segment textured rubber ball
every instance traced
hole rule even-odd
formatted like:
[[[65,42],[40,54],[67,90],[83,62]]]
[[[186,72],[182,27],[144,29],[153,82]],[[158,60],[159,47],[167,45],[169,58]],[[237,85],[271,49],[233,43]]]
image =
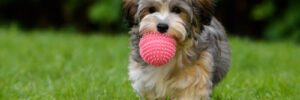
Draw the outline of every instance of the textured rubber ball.
[[[139,51],[142,58],[146,63],[159,67],[166,64],[170,62],[173,57],[175,56],[176,50],[176,41],[172,36],[164,34],[162,34],[158,32],[148,32],[150,33],[145,33],[142,37],[139,43],[139,47],[140,49]]]

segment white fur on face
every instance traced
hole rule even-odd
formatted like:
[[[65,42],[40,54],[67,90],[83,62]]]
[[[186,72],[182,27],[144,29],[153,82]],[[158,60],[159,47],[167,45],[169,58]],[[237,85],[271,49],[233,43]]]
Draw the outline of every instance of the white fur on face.
[[[160,6],[156,7],[156,12],[147,14],[141,18],[141,20],[139,24],[139,33],[142,34],[149,32],[158,32],[157,29],[157,25],[160,23],[165,23],[169,25],[169,30],[165,33],[175,37],[176,39],[180,41],[184,41],[187,34],[187,32],[186,27],[185,29],[186,24],[183,19],[179,15],[172,12],[171,11],[169,5],[170,0],[163,0],[165,1],[159,0],[155,0],[158,5]],[[142,5],[138,8],[140,9],[145,9],[142,7],[147,7],[144,5]],[[141,11],[143,10],[139,10]]]

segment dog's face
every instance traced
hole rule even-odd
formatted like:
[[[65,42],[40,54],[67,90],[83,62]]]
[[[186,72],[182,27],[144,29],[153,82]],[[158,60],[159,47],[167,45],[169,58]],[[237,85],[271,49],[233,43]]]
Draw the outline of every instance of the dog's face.
[[[193,34],[201,33],[202,26],[210,23],[211,18],[214,4],[212,0],[123,0],[123,7],[125,16],[131,28],[137,28],[140,35],[145,33],[154,31],[159,32],[163,34],[168,34],[174,36],[178,42],[184,41],[189,37],[193,37]]]

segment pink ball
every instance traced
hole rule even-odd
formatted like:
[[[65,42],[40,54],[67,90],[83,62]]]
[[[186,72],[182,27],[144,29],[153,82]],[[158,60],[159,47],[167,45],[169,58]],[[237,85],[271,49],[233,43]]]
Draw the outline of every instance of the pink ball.
[[[143,60],[147,63],[155,66],[158,67],[165,64],[169,63],[174,56],[176,52],[176,41],[173,37],[169,35],[163,34],[156,32],[150,32],[145,34],[144,34],[140,41],[139,45],[140,49],[140,54]]]

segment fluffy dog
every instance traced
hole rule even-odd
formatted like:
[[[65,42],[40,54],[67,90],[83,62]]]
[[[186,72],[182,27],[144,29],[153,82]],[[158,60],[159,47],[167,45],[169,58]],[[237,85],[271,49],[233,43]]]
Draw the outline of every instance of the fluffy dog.
[[[173,100],[205,100],[210,99],[211,89],[226,75],[230,62],[230,50],[228,44],[226,35],[223,27],[213,15],[214,11],[214,0],[123,0],[123,8],[125,17],[131,30],[130,32],[131,36],[131,47],[132,49],[130,57],[129,70],[129,78],[132,82],[132,86],[141,98],[139,99],[156,100],[169,98]],[[177,44],[177,48],[175,56],[170,62],[158,68],[148,64],[142,59],[139,53],[139,42],[144,33],[153,32],[153,31],[171,35],[176,39]]]

